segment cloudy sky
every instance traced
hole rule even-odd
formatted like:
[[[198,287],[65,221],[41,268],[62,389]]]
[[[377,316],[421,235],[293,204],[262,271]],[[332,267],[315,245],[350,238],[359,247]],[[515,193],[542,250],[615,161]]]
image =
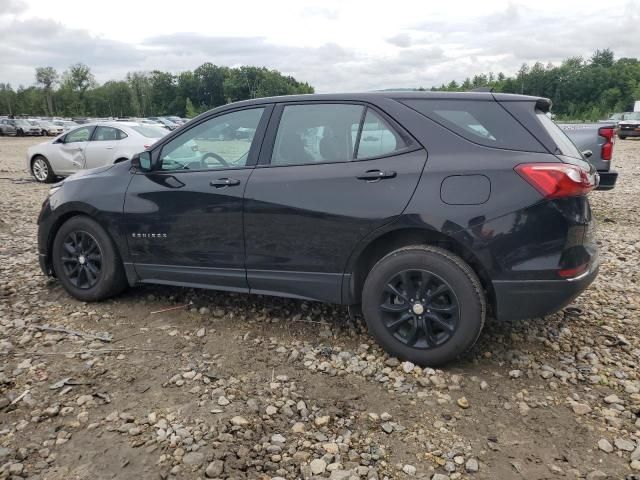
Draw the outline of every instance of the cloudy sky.
[[[430,86],[488,71],[514,73],[523,62],[557,62],[569,56],[580,55],[588,56],[597,48],[612,48],[618,56],[640,57],[640,0],[623,0],[615,3],[589,0],[483,1],[373,0],[249,0],[226,2],[202,0],[155,1],[147,0],[110,0],[103,2],[88,0],[0,0],[0,82],[28,85],[34,83],[34,67],[51,65],[61,71],[72,63],[83,62],[91,67],[98,81],[123,78],[127,71],[160,69],[175,72],[192,69],[205,62],[231,66],[247,64],[274,68],[313,85],[318,92],[370,90],[397,87]]]

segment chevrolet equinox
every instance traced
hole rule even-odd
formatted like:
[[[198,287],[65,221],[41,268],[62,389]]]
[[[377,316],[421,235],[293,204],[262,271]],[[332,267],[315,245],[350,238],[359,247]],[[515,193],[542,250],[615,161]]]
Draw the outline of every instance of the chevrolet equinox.
[[[592,282],[599,270],[593,222],[587,195],[597,184],[598,175],[574,145],[547,115],[551,102],[545,98],[491,93],[381,92],[376,93],[292,96],[257,99],[222,106],[193,119],[129,161],[76,173],[52,188],[39,216],[39,261],[44,273],[57,277],[69,294],[83,301],[100,301],[140,282],[263,294],[360,306],[370,332],[389,354],[423,365],[438,365],[454,359],[475,344],[488,313],[499,320],[542,316],[563,308]]]

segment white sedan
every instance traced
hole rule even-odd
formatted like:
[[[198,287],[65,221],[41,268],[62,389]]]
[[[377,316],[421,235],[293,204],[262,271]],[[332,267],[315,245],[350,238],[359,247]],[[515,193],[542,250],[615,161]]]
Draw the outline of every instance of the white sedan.
[[[26,160],[28,169],[37,181],[50,183],[60,176],[68,176],[82,169],[89,169],[128,160],[135,154],[143,151],[169,132],[165,129],[133,122],[98,122],[79,126],[49,141],[30,147],[27,152]]]

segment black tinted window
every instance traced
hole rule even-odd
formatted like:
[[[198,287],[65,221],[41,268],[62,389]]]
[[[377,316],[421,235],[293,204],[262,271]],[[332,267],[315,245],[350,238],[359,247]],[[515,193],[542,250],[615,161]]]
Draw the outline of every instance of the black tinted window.
[[[367,109],[361,132],[360,141],[357,150],[357,159],[361,159],[386,155],[407,147],[406,141],[375,112],[371,109]]]
[[[468,140],[483,145],[498,148],[528,151],[540,151],[540,145],[534,137],[503,108],[496,101],[408,99],[402,102],[408,106]]]
[[[352,132],[357,130],[361,120],[364,107],[359,105],[335,104],[318,104],[316,105],[292,105],[284,107],[275,142],[271,163],[277,165],[314,163],[319,162],[336,162],[352,160],[354,155],[354,141],[355,137]]]
[[[237,168],[246,166],[249,154],[264,108],[254,108],[222,114],[201,123],[183,132],[163,146],[160,159],[163,170],[212,169]]]

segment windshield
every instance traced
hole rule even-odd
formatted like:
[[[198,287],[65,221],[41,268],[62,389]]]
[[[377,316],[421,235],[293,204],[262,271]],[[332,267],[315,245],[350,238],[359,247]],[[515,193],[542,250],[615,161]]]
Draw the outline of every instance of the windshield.
[[[583,160],[582,154],[568,136],[564,132],[564,131],[557,126],[555,122],[544,113],[538,110],[537,115],[539,120],[556,145],[558,151],[555,153]]]
[[[144,136],[148,138],[161,138],[168,133],[164,128],[148,125],[142,125],[138,126],[133,126],[129,128]]]
[[[632,112],[628,113],[625,113],[623,116],[623,120],[640,120],[640,112]]]
[[[18,126],[26,127],[30,127],[31,125],[28,121],[24,120],[17,119],[16,121],[15,119],[15,125]]]

